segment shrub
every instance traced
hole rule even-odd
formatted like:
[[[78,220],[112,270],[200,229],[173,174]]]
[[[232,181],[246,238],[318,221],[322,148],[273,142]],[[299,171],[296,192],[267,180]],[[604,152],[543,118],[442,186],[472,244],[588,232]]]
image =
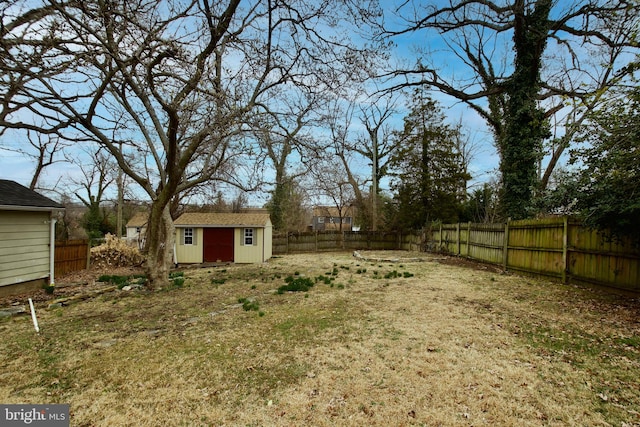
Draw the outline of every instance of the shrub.
[[[289,280],[285,280],[287,283],[287,285],[280,286],[277,291],[278,294],[282,294],[285,292],[304,292],[308,291],[312,286],[313,288],[314,282],[310,278],[298,277],[299,278]]]
[[[183,286],[185,281],[185,278],[183,277],[176,277],[171,280],[171,286],[177,288],[179,288]]]
[[[259,309],[259,303],[256,301],[251,300],[247,298],[239,298],[237,302],[242,304],[242,306],[243,310],[248,311],[258,311]]]
[[[98,281],[107,283],[111,283],[116,285],[120,287],[124,286],[128,283],[132,276],[128,276],[108,275],[101,275],[98,279]]]
[[[388,273],[383,277],[386,279],[395,278],[400,277],[400,274],[395,270],[393,271]]]

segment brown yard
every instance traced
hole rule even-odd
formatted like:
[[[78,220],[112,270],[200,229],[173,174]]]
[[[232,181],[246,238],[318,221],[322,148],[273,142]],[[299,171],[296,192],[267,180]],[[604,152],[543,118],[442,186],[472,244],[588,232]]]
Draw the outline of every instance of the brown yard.
[[[528,426],[639,426],[640,422],[640,308],[639,299],[501,273],[491,267],[432,257],[427,254],[385,253],[362,254],[385,261],[362,261],[346,253],[286,255],[259,266],[229,266],[187,270],[184,285],[152,293],[140,290],[107,292],[62,307],[47,309],[48,301],[39,300],[38,311],[41,333],[37,336],[28,315],[0,320],[0,403],[70,403],[73,426],[157,426],[161,425],[270,426],[410,426]],[[275,292],[288,278],[318,281],[308,292]]]

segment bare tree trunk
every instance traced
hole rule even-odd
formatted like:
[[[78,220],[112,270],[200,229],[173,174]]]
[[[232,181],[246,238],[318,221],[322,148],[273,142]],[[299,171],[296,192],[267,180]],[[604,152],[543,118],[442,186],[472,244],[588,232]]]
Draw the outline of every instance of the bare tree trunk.
[[[145,267],[148,280],[147,287],[153,291],[168,285],[168,275],[170,266],[173,262],[173,254],[175,239],[175,232],[173,221],[170,214],[170,208],[168,204],[163,207],[159,202],[155,201],[152,206],[151,212],[147,228],[146,249],[146,263]]]

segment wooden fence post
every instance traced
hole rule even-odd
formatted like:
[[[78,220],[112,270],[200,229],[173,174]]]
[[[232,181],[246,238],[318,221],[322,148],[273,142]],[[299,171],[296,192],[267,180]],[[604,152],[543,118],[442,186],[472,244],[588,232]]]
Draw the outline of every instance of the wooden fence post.
[[[440,223],[439,230],[439,246],[438,251],[441,252],[442,250],[443,237],[442,234],[442,223]]]
[[[87,256],[86,269],[89,269],[91,266],[91,241],[89,240],[87,240]]]
[[[456,224],[457,242],[457,255],[459,256],[461,253],[461,230],[460,223],[458,223]]]
[[[510,218],[508,218],[505,224],[504,238],[503,247],[503,267],[506,272],[508,265],[508,254],[509,230],[509,226]]]
[[[470,220],[467,224],[467,251],[466,256],[468,257],[470,256],[471,236],[471,222]]]
[[[562,274],[562,282],[566,284],[567,283],[569,266],[568,263],[569,262],[568,257],[568,216],[565,215],[563,219],[563,225],[562,258],[563,267]]]

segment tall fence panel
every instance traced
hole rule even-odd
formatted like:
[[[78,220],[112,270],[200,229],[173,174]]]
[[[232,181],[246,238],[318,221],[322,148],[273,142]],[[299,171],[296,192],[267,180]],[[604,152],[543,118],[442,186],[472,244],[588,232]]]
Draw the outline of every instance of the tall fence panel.
[[[640,293],[640,250],[629,241],[612,241],[604,234],[588,229],[565,217],[545,219],[513,221],[504,224],[445,224],[433,230],[429,246],[435,250],[455,255],[466,256],[473,259],[501,265],[506,269],[536,274],[560,279],[564,282],[575,281],[592,283]]]
[[[321,233],[319,232],[315,233],[316,239],[316,251],[332,251],[337,249],[343,248],[343,233],[335,231],[325,231]]]
[[[564,268],[563,257],[563,238],[565,231],[563,218],[551,218],[540,220],[533,220],[511,221],[508,225],[507,268],[515,270],[555,277],[562,278]]]
[[[427,231],[420,231],[422,232],[408,233],[401,233],[398,237],[399,245],[399,249],[406,251],[415,252],[426,251],[426,241]]]
[[[466,255],[471,258],[497,264],[503,264],[504,256],[504,244],[505,228],[503,224],[467,224],[469,232],[469,237]]]
[[[629,290],[640,291],[640,250],[627,240],[612,240],[605,235],[594,230],[587,229],[574,222],[569,222],[568,227],[568,251],[567,262],[568,274],[571,279],[596,283],[605,285],[614,284],[616,287]]]
[[[58,276],[88,268],[89,256],[89,242],[86,240],[71,240],[67,241],[56,241],[55,244],[54,262],[55,274]]]

